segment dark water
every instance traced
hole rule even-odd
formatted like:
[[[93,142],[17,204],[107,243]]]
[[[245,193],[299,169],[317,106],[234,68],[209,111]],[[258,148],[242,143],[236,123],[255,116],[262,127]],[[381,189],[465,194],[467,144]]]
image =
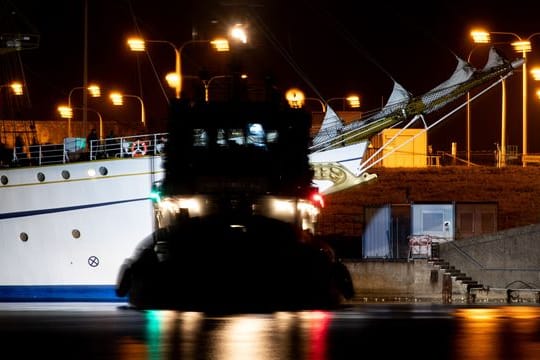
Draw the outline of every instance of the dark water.
[[[282,312],[267,314],[211,314],[171,311],[138,311],[116,304],[57,303],[53,304],[14,304],[0,303],[0,342],[3,359],[224,359],[230,360],[305,359],[401,359],[540,359],[540,306],[483,306],[469,307],[421,304],[359,305],[331,311]]]

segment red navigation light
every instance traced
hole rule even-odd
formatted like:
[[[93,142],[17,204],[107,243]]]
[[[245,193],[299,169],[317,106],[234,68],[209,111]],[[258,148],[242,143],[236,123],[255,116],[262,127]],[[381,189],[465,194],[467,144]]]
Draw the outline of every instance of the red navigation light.
[[[311,201],[313,204],[322,208],[324,207],[324,199],[323,195],[317,192],[316,192],[311,195]]]

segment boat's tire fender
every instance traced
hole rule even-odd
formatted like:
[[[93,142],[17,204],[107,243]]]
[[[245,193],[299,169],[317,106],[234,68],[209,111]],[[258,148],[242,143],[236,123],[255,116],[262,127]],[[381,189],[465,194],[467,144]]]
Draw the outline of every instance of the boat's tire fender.
[[[349,271],[345,265],[342,262],[338,261],[333,264],[333,276],[338,285],[339,289],[341,293],[345,299],[351,299],[354,295],[354,290],[352,278]]]
[[[123,271],[122,269],[121,275],[116,288],[116,295],[120,297],[124,297],[127,296],[129,291],[131,287],[131,267],[129,266],[124,266]]]

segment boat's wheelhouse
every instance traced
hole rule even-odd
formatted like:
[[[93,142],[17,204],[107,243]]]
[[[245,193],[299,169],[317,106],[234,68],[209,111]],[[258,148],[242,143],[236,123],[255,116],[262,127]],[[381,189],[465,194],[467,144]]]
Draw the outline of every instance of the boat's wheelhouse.
[[[316,190],[312,184],[313,173],[308,160],[308,148],[310,141],[311,116],[302,109],[294,109],[267,103],[207,103],[194,106],[180,100],[172,109],[169,140],[166,146],[165,164],[166,176],[161,188],[162,192],[157,214],[158,224],[163,227],[174,223],[178,216],[193,217],[220,215],[241,220],[247,216],[259,215],[298,225],[304,230],[312,231],[319,209],[310,198]]]

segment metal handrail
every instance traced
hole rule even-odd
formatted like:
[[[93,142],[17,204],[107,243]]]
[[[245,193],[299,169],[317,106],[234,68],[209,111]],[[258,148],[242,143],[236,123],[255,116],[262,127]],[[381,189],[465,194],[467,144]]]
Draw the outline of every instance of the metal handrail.
[[[163,154],[166,141],[168,137],[168,133],[157,133],[153,134],[146,134],[108,138],[96,140],[91,140],[87,145],[85,139],[80,138],[66,139],[63,144],[47,144],[29,145],[26,150],[14,147],[12,162],[18,165],[32,165],[37,166],[66,163],[74,161],[91,161],[99,159],[113,159],[146,156],[157,156]]]

